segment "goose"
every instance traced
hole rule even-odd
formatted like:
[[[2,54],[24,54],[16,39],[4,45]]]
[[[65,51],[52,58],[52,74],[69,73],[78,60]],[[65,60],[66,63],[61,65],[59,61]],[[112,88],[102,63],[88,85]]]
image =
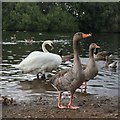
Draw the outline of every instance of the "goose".
[[[43,52],[38,51],[34,51],[29,54],[24,60],[19,63],[21,64],[15,65],[12,66],[20,69],[26,73],[28,73],[32,72],[37,74],[37,78],[39,79],[39,73],[42,73],[42,77],[40,78],[45,79],[45,72],[52,71],[52,70],[57,68],[61,63],[62,62],[62,58],[58,55],[57,54],[49,53],[47,49],[45,47],[47,44],[52,47],[54,46],[52,46],[53,42],[49,40],[47,41],[46,41],[42,44],[42,48]]]
[[[108,65],[110,69],[111,68],[117,68],[117,63],[118,62],[114,61]]]
[[[110,60],[112,57],[112,52],[103,51],[99,52],[98,51],[99,48],[96,48],[94,52],[94,58],[97,62],[99,60],[104,60],[105,61],[106,60],[106,56],[108,56]]]
[[[49,81],[58,92],[59,90],[58,101],[58,108],[66,108],[67,106],[63,106],[61,102],[62,93],[65,91],[69,91],[70,93],[70,99],[69,104],[68,102],[68,108],[72,109],[76,109],[80,107],[74,106],[72,104],[73,95],[77,88],[79,88],[85,80],[85,75],[83,70],[81,64],[79,57],[79,51],[78,53],[79,45],[79,41],[84,38],[86,38],[92,35],[90,34],[85,34],[81,32],[78,32],[74,34],[73,39],[73,51],[74,55],[73,66],[71,68],[62,70],[63,71],[60,71],[55,75],[50,78],[49,77]]]
[[[72,54],[63,56],[63,49],[61,49],[59,50],[59,54],[62,58],[62,61],[65,62],[66,61],[70,61],[70,59],[73,59],[74,55]]]
[[[97,66],[95,62],[94,55],[94,49],[99,48],[101,47],[94,43],[91,43],[89,47],[89,59],[87,65],[84,65],[85,81],[84,84],[85,82],[84,86],[85,84],[85,88],[84,92],[86,93],[87,83],[90,79],[92,79],[98,74],[98,70]]]
[[[16,34],[15,34],[9,38],[11,38],[11,40],[16,40]]]
[[[34,41],[34,37],[31,37],[27,39],[23,39],[25,40],[25,43],[32,43]]]
[[[106,56],[106,60],[105,67],[108,68],[114,69],[117,68],[117,62],[112,60],[110,60],[108,56]]]

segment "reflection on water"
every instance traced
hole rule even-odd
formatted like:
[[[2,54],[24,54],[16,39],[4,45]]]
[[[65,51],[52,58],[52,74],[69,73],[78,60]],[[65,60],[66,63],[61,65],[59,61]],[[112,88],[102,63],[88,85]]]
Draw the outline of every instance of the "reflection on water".
[[[49,39],[53,40],[55,49],[49,52],[53,52],[57,54],[61,47],[64,51],[64,55],[72,53],[72,35],[66,34],[68,35],[61,35],[57,34],[53,35],[48,35],[42,34],[40,35],[36,33],[32,34],[34,37],[34,41],[26,43],[24,34],[22,34],[20,39],[20,35],[16,35],[17,39],[16,41],[12,41],[9,39],[11,34],[10,33],[6,35],[4,32],[3,36],[3,40],[0,44],[2,44],[2,49],[3,59],[1,64],[2,68],[0,66],[0,76],[1,74],[0,88],[2,91],[1,95],[8,95],[16,99],[21,100],[30,99],[28,98],[35,95],[48,96],[57,96],[57,92],[56,91],[48,82],[42,81],[36,79],[36,75],[30,74],[25,74],[21,71],[17,69],[12,67],[11,65],[20,63],[22,59],[23,59],[31,52],[36,50],[40,50],[41,52],[41,46],[44,40]],[[118,68],[115,70],[110,70],[105,68],[105,62],[103,61],[98,61],[97,64],[99,71],[98,75],[92,80],[88,81],[87,92],[90,94],[101,95],[116,96],[118,93]],[[101,46],[101,50],[107,50],[114,53],[114,58],[116,62],[117,60],[117,67],[118,65],[118,54],[117,50],[118,48],[117,44],[118,44],[117,38],[115,34],[111,35],[107,34],[96,34],[96,35],[92,37],[87,40],[81,42],[81,46],[80,50],[81,54],[80,53],[82,64],[87,63],[88,59],[88,47],[91,42],[95,42]],[[64,69],[69,67],[72,66],[72,59],[70,63],[70,61],[60,65],[58,69]],[[56,73],[56,69],[50,73],[48,73],[48,75],[52,75]],[[77,93],[81,90],[77,89]],[[49,45],[48,48],[49,50]]]

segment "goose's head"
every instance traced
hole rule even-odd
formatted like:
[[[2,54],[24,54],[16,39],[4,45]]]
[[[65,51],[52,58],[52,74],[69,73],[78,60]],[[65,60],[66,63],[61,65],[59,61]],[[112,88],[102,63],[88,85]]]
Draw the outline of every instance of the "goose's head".
[[[78,32],[74,34],[73,39],[73,40],[77,41],[81,41],[80,40],[88,37],[92,35],[90,34],[85,34],[81,32]]]
[[[89,50],[93,50],[97,48],[99,48],[101,47],[94,43],[91,43],[89,47]]]
[[[114,61],[112,63],[108,65],[110,69],[111,68],[116,68],[117,67],[117,63],[118,62]]]

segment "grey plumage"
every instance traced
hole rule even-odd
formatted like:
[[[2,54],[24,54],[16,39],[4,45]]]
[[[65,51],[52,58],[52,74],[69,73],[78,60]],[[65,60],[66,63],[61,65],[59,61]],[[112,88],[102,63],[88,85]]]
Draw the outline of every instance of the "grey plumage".
[[[85,77],[86,81],[87,81],[94,78],[98,73],[98,69],[96,64],[95,61],[93,54],[94,54],[94,50],[95,48],[99,48],[100,47],[95,44],[96,43],[91,43],[89,47],[89,59],[85,70],[84,71],[85,73]]]
[[[91,79],[92,79],[98,74],[98,70],[97,66],[95,62],[94,55],[94,49],[97,48],[101,48],[94,43],[91,43],[89,47],[89,59],[85,69],[84,68],[85,80],[85,91],[83,92],[87,93],[86,92],[87,83],[86,82],[90,80]]]
[[[86,34],[80,32],[76,33],[73,37],[73,44],[74,60],[73,67],[69,68],[71,69],[66,69],[62,71],[61,71],[57,74],[51,78],[50,79],[51,84],[59,91],[60,91],[60,93],[58,97],[58,106],[59,108],[63,108],[65,107],[61,105],[61,92],[66,91],[70,91],[71,95],[69,105],[68,103],[68,108],[76,109],[79,107],[73,107],[72,105],[72,101],[73,95],[76,89],[80,87],[85,80],[85,77],[84,72],[82,68],[81,62],[80,62],[78,50],[79,48],[79,41],[83,38],[85,38],[91,36],[91,34]]]

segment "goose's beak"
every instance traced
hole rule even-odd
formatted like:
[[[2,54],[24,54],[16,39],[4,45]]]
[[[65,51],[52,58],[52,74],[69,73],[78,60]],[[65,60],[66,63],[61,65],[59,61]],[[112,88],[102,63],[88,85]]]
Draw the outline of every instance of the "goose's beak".
[[[86,38],[92,36],[92,34],[86,34],[82,33],[82,38]]]
[[[96,48],[100,48],[100,46],[96,45]]]

